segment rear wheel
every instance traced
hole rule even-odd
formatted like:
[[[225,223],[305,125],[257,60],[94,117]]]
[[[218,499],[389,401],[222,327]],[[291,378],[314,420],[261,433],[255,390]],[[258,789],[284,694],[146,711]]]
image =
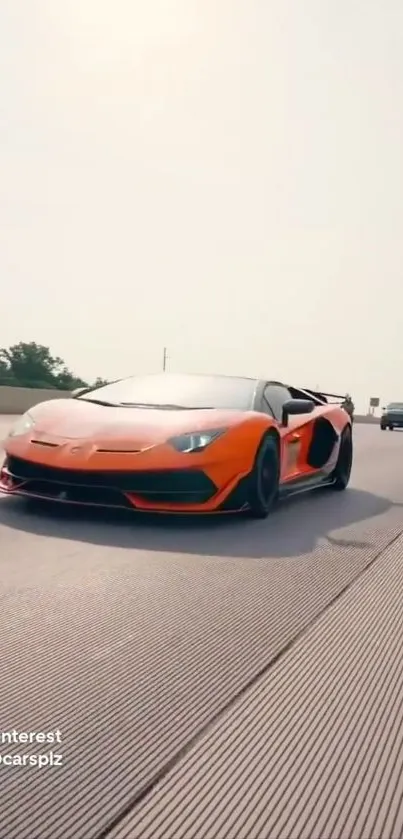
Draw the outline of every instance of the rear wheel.
[[[250,476],[250,482],[248,495],[249,513],[253,518],[262,519],[267,517],[277,500],[279,491],[280,469],[280,463],[279,448],[273,436],[269,435],[263,439],[258,452],[253,470]]]
[[[333,479],[332,488],[340,491],[345,490],[348,485],[350,479],[353,457],[353,446],[351,429],[348,425],[344,430],[341,437],[340,448],[337,463],[333,475]]]

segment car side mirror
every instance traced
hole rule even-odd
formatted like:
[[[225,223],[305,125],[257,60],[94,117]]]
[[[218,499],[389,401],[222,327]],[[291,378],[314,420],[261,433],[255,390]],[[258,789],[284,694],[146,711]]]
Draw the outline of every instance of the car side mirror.
[[[312,400],[304,399],[290,399],[283,405],[282,414],[282,425],[287,427],[289,416],[299,415],[311,413],[314,410],[315,404]]]

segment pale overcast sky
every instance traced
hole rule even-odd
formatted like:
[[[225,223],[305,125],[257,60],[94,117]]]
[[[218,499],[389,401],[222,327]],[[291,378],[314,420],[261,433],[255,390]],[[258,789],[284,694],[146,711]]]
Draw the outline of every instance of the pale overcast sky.
[[[136,0],[0,0],[0,286],[1,294],[0,345],[31,339],[49,345],[78,375],[114,377],[161,369],[163,346],[167,344],[171,371],[220,372],[258,375],[341,391],[350,390],[361,408],[370,395],[402,400],[403,324],[403,0]]]

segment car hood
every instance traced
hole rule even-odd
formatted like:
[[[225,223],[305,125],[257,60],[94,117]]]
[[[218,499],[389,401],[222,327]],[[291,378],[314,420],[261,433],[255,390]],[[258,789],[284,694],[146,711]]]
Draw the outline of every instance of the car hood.
[[[197,432],[215,428],[228,428],[238,424],[246,418],[245,413],[235,411],[207,410],[183,410],[107,407],[77,399],[63,399],[41,403],[28,412],[36,423],[30,433],[30,438],[43,442],[55,440],[88,440],[99,445],[103,443],[120,445],[125,441],[135,449],[159,444],[174,436],[189,432]]]

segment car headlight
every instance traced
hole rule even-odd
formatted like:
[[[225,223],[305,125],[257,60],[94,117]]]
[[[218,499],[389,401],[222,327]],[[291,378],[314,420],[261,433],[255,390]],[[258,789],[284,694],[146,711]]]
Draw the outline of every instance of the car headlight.
[[[9,437],[21,436],[29,432],[32,427],[36,424],[31,414],[28,412],[21,416],[16,422],[9,433]]]
[[[178,452],[185,453],[195,453],[203,450],[224,433],[225,433],[226,429],[215,429],[211,430],[184,434],[172,438],[168,441]]]

